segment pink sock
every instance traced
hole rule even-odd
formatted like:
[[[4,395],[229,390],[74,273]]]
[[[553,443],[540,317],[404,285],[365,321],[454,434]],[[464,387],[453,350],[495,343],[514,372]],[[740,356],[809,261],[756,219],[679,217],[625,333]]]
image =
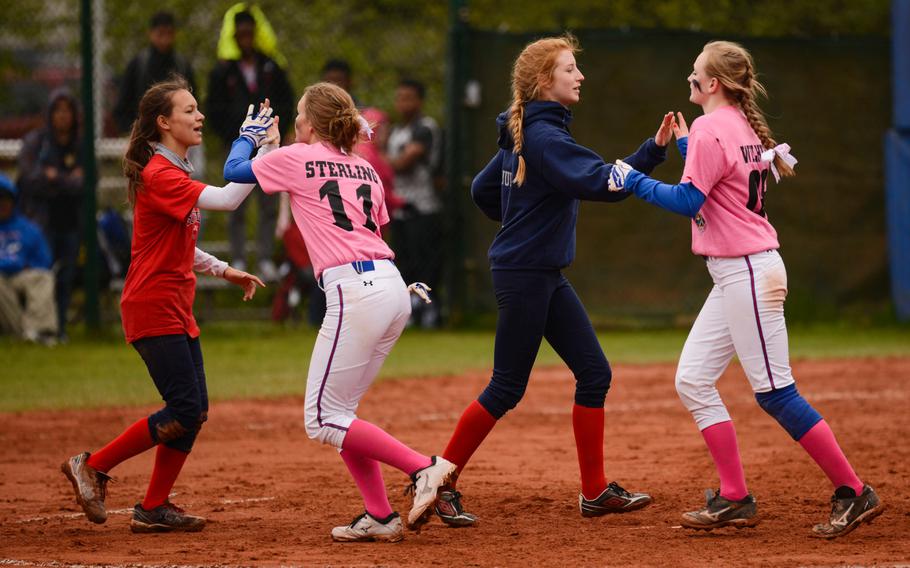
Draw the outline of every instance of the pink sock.
[[[379,462],[368,458],[349,450],[343,450],[340,454],[355,482],[363,498],[366,511],[376,519],[385,519],[393,512],[388,500]]]
[[[417,470],[431,465],[431,459],[411,449],[380,428],[366,421],[357,419],[350,426],[345,436],[342,446],[343,450],[349,450],[360,455],[392,466],[409,475]]]
[[[862,494],[863,484],[856,474],[839,446],[831,429],[825,421],[821,420],[814,426],[799,440],[800,444],[825,473],[836,488],[843,486],[852,487],[858,496]]]
[[[720,479],[720,493],[724,498],[737,501],[745,498],[748,494],[737,443],[735,430],[732,421],[725,421],[706,428],[701,432],[712,456]]]

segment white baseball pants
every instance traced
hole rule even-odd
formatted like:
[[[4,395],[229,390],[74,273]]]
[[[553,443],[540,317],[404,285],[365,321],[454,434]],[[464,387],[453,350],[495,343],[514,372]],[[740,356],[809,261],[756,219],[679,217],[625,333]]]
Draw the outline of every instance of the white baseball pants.
[[[360,273],[350,264],[326,269],[321,276],[326,295],[327,311],[313,350],[307,380],[305,422],[308,437],[341,449],[349,425],[356,419],[356,409],[406,325],[411,312],[409,293],[395,265],[390,260],[375,260],[373,270]]]
[[[729,414],[720,397],[716,383],[736,353],[755,394],[789,386],[794,382],[789,362],[788,339],[784,314],[784,303],[787,293],[787,276],[783,261],[776,249],[743,257],[727,258],[709,257],[706,263],[714,285],[688,336],[679,361],[676,378],[676,389],[683,403],[693,416],[699,429],[703,430],[711,425],[730,420]]]

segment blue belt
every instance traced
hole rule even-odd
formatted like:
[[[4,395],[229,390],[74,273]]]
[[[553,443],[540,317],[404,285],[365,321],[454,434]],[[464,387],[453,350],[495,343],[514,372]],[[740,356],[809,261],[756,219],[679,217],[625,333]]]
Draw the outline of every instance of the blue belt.
[[[363,261],[355,261],[350,264],[355,270],[359,274],[366,272],[374,271],[375,269],[374,260],[365,260]]]

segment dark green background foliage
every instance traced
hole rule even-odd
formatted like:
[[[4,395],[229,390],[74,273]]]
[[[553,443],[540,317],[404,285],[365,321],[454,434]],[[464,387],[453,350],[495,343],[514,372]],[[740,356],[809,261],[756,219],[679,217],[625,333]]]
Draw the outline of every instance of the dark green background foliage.
[[[451,238],[464,237],[467,257],[446,259],[459,275],[451,281],[464,289],[463,315],[490,313],[493,307],[485,251],[497,226],[480,216],[467,197],[467,183],[495,149],[494,117],[507,103],[510,64],[534,31],[574,29],[585,48],[578,58],[587,78],[572,130],[578,141],[595,149],[609,160],[627,155],[655,131],[662,112],[682,109],[691,120],[701,111],[687,102],[686,76],[704,41],[719,38],[740,40],[752,51],[771,99],[762,102],[778,140],[790,142],[800,162],[797,177],[769,190],[766,209],[779,232],[790,279],[789,317],[810,318],[888,313],[888,296],[882,168],[882,138],[890,118],[889,0],[762,1],[728,0],[707,3],[695,0],[532,2],[513,0],[470,0],[462,16],[474,30],[467,35],[467,78],[482,83],[482,107],[461,110],[463,186],[454,188],[451,203],[463,213]],[[395,85],[401,77],[417,77],[428,84],[427,110],[444,124],[448,3],[405,0],[263,0],[258,2],[273,24],[296,91],[317,79],[325,59],[342,56],[354,66],[354,92],[361,102],[390,110]],[[631,199],[617,205],[584,204],[578,228],[578,257],[569,273],[595,320],[602,322],[649,319],[683,323],[697,312],[710,286],[703,264],[689,253],[689,221]],[[30,62],[40,54],[61,66],[78,67],[78,13],[72,0],[0,1],[4,13],[0,43],[0,112],[6,118],[39,111],[45,101],[14,88],[33,72]],[[106,76],[112,86],[130,58],[145,44],[148,19],[157,9],[172,9],[179,21],[177,47],[195,66],[200,100],[206,100],[208,74],[216,60],[216,45],[223,15],[234,0],[166,0],[155,2],[104,0],[103,59]],[[683,164],[673,149],[669,161],[654,173],[663,181],[677,181]],[[217,184],[222,156],[210,149],[207,179]],[[219,215],[206,226],[206,239],[224,239]],[[113,88],[97,94],[106,110],[113,106]],[[220,147],[210,139],[208,149]]]
[[[770,98],[761,101],[777,140],[790,143],[800,162],[797,177],[770,186],[765,207],[779,234],[790,283],[789,313],[816,317],[887,302],[888,290],[884,216],[882,136],[890,120],[889,47],[883,40],[740,39],[752,53]],[[610,321],[634,315],[667,319],[695,316],[711,286],[702,259],[690,255],[690,221],[631,198],[618,204],[587,203],[582,206],[578,228],[578,256],[569,274],[594,319]],[[609,161],[631,154],[644,139],[654,134],[664,111],[682,110],[691,122],[702,110],[688,102],[687,76],[703,44],[714,36],[680,32],[581,32],[577,33],[583,48],[577,59],[586,78],[571,130],[577,141],[594,149]],[[514,58],[531,36],[473,33],[470,76],[482,83],[483,103],[479,109],[464,109],[469,138],[477,143],[464,146],[472,172],[481,169],[496,149],[495,115],[507,106],[509,69]],[[480,267],[472,280],[478,291],[473,298],[479,308],[492,308],[484,257],[497,225],[469,208],[472,266]],[[683,163],[674,147],[667,162],[654,172],[655,178],[674,183],[680,178]]]

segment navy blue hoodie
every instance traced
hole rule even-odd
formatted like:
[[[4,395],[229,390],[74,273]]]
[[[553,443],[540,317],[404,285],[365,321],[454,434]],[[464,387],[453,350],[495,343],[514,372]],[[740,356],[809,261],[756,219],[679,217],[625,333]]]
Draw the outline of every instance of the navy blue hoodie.
[[[568,129],[572,116],[570,111],[560,103],[549,101],[533,101],[526,104],[523,126],[524,142],[522,152],[526,169],[524,182],[520,187],[512,184],[518,165],[517,156],[512,152],[513,142],[508,127],[508,113],[501,113],[497,119],[500,149],[490,162],[473,180],[471,191],[473,201],[489,218],[503,223],[488,251],[492,269],[562,269],[574,261],[576,244],[575,231],[580,200],[605,201],[619,201],[629,196],[629,192],[609,192],[607,188],[612,165],[605,162],[597,153],[575,142]],[[666,150],[648,138],[636,152],[624,160],[638,171],[649,173],[666,158]]]

